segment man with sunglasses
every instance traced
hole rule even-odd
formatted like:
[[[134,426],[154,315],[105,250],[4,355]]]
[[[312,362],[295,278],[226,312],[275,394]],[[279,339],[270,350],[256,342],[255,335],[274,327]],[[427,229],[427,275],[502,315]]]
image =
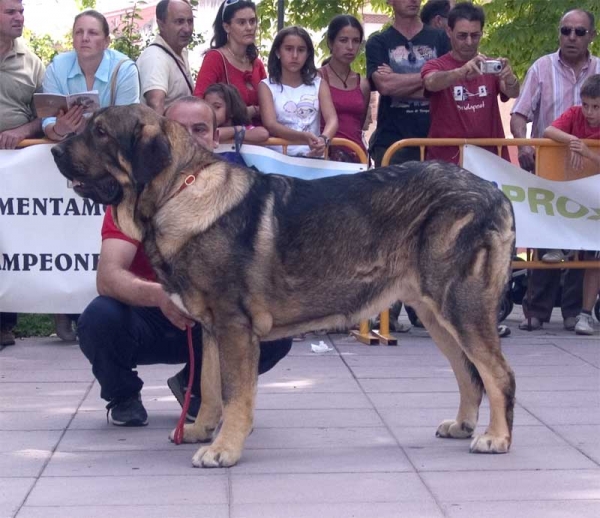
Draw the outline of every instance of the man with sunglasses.
[[[582,85],[589,76],[600,73],[600,58],[590,55],[589,46],[596,35],[594,14],[576,8],[564,14],[559,23],[558,32],[559,48],[556,52],[543,56],[533,63],[526,76],[522,90],[513,108],[511,115],[511,132],[515,138],[527,138],[527,123],[532,122],[531,138],[542,138],[544,130],[563,113],[573,106],[581,105],[580,90]],[[524,296],[523,308],[526,318],[519,327],[525,330],[536,330],[541,328],[544,322],[549,321],[560,284],[561,270],[540,270],[536,269],[530,274],[528,289],[530,289],[531,302]],[[583,271],[576,269],[566,269],[561,299],[561,307],[565,330],[574,330],[576,316],[580,313],[582,305],[582,285]],[[524,146],[519,149],[519,161],[522,168],[532,173],[535,169],[535,152],[531,146]]]
[[[408,138],[426,138],[429,128],[429,101],[424,98],[420,70],[427,61],[442,56],[450,50],[448,38],[443,31],[423,24],[419,16],[420,0],[388,0],[388,4],[394,9],[394,21],[392,26],[370,37],[366,45],[367,75],[373,90],[377,90],[380,94],[377,118],[377,127],[371,138],[369,151],[377,167],[381,165],[381,161],[387,148],[396,141]],[[405,148],[394,154],[390,163],[400,163],[410,160],[420,160],[419,148]]]
[[[479,52],[479,44],[482,36],[485,19],[483,10],[478,6],[466,2],[459,4],[449,12],[447,32],[451,42],[452,51],[444,56],[426,63],[421,72],[424,83],[426,96],[430,97],[432,122],[428,137],[433,138],[505,138],[498,103],[498,94],[503,101],[517,97],[519,90],[519,83],[506,58],[499,58],[489,60]],[[437,147],[427,147],[427,158],[459,163],[459,147]],[[509,159],[506,147],[503,151],[503,157]]]
[[[156,6],[156,16],[159,32],[155,39],[142,53],[137,61],[141,86],[142,101],[161,115],[169,105],[179,98],[193,94],[193,85],[187,53],[187,48],[192,38],[194,31],[194,21],[192,9],[188,2],[184,0],[161,0]]]

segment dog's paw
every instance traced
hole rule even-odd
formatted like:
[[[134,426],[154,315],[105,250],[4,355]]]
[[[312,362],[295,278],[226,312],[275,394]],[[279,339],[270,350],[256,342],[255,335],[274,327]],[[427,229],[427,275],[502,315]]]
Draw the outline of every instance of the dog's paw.
[[[508,453],[511,443],[510,438],[505,436],[501,437],[496,437],[487,433],[476,437],[475,436],[470,445],[470,453],[494,453],[499,454],[504,453]]]
[[[235,451],[224,448],[217,448],[213,445],[209,446],[201,447],[192,458],[192,463],[194,467],[212,468],[221,467],[229,467],[235,465],[241,456],[241,451]]]
[[[209,442],[213,439],[214,428],[211,428],[203,426],[198,426],[195,424],[185,424],[182,442],[187,443]],[[173,442],[175,442],[175,436],[176,428],[169,435],[169,439]]]
[[[445,438],[452,438],[461,439],[470,438],[473,434],[475,428],[474,424],[465,421],[459,422],[455,420],[444,420],[439,426],[436,432],[436,437]]]

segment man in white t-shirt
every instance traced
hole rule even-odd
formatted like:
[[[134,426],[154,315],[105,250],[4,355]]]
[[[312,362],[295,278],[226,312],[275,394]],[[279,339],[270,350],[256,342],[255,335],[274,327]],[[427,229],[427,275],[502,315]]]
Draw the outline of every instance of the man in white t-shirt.
[[[191,40],[194,28],[193,12],[190,5],[182,0],[161,0],[156,7],[156,16],[159,29],[159,34],[150,46],[145,49],[137,60],[141,85],[142,102],[163,116],[166,108],[178,98],[193,94],[193,86],[188,59],[187,47]]]

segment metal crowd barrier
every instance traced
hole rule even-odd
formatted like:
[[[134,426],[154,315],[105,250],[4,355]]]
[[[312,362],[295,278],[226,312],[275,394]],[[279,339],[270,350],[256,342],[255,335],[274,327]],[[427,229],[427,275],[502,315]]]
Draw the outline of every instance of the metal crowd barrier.
[[[382,159],[382,166],[388,166],[393,156],[398,150],[408,147],[419,147],[421,161],[425,160],[426,146],[458,146],[461,166],[463,161],[463,147],[468,144],[478,146],[495,147],[499,156],[503,147],[520,146],[529,146],[534,147],[536,157],[534,173],[543,178],[558,181],[572,180],[597,174],[598,170],[590,166],[584,167],[582,171],[576,171],[566,168],[568,153],[568,149],[564,144],[558,143],[550,139],[539,138],[535,139],[501,139],[497,138],[481,139],[438,139],[416,138],[397,141],[388,148]],[[559,263],[544,263],[537,257],[537,250],[527,248],[525,261],[513,261],[512,267],[516,269],[531,269],[600,268],[600,261],[580,260],[577,253],[572,260]],[[360,333],[355,337],[361,342],[372,345],[371,338],[373,334],[378,337],[380,342],[389,345],[397,345],[397,340],[390,334],[389,323],[389,310],[380,313],[380,328],[372,333],[368,332],[368,322],[360,322]],[[587,145],[594,148],[600,148],[600,142],[595,140],[584,140]]]

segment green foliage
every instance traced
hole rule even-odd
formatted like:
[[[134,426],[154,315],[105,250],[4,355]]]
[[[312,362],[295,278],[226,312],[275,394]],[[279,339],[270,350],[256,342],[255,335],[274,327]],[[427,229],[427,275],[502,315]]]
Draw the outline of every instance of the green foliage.
[[[23,36],[32,52],[39,57],[46,66],[50,63],[54,56],[65,49],[63,41],[54,40],[48,35],[37,35],[25,28],[23,32]]]
[[[113,31],[113,38],[111,44],[111,48],[121,52],[134,60],[138,58],[142,51],[150,42],[144,41],[139,29],[138,21],[142,19],[140,13],[141,7],[147,3],[143,0],[135,0],[130,8],[127,8],[125,12],[121,17],[120,23]]]
[[[20,338],[34,336],[49,336],[55,332],[55,328],[52,315],[42,314],[19,314],[17,325],[14,329],[15,336]]]
[[[325,36],[327,27],[332,18],[339,14],[352,14],[362,21],[362,13],[365,2],[364,0],[337,0],[324,2],[323,0],[285,0],[285,26],[297,25],[319,35],[319,41],[315,40],[317,56],[323,58],[329,54],[326,43]],[[277,12],[278,0],[262,0],[257,7],[257,12],[259,20],[259,41],[272,41],[277,33]],[[364,53],[359,56],[353,68],[364,71]],[[267,56],[270,49],[263,46],[260,51],[263,57]],[[320,60],[315,63],[319,66]]]
[[[75,0],[75,3],[79,11],[81,11],[88,8],[95,9],[96,7],[96,0]]]
[[[486,26],[481,47],[483,53],[492,57],[507,57],[519,78],[523,79],[527,70],[534,61],[543,55],[557,51],[558,46],[558,27],[560,19],[567,10],[578,8],[588,10],[594,14],[597,20],[600,13],[598,0],[492,0],[486,3],[482,0],[475,0],[484,8],[486,15]],[[596,40],[591,47],[592,53],[598,55],[600,48],[600,41]]]

